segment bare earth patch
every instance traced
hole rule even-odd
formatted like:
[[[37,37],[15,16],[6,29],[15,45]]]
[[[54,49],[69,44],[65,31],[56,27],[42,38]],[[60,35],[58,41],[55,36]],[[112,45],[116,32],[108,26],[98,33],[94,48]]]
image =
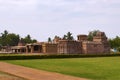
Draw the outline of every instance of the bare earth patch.
[[[0,76],[0,80],[24,80],[22,79],[16,78],[12,76]]]
[[[0,73],[0,80],[26,80],[15,76],[4,73]]]
[[[87,79],[76,77],[65,75],[57,73],[44,71],[40,70],[38,70],[34,69],[21,66],[11,64],[3,62],[0,62],[0,71],[8,73],[13,75],[17,75],[16,76],[24,78],[28,80],[87,80]],[[4,79],[1,79],[2,77],[0,79],[1,80],[19,80],[17,79],[6,79],[8,78]]]

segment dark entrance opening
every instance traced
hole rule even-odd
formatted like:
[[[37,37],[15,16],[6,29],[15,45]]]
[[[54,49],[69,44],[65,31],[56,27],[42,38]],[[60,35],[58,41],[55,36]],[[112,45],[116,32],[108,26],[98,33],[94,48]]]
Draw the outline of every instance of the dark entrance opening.
[[[34,51],[39,51],[39,47],[40,49],[39,45],[35,45],[34,47]]]

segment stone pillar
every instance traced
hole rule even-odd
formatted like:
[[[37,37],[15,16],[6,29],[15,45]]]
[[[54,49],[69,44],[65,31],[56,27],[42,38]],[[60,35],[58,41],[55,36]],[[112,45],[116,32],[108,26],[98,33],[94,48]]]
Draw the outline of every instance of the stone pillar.
[[[31,45],[31,53],[35,52],[34,51],[34,47],[35,46]]]
[[[28,46],[26,46],[26,53],[30,53],[28,51]]]

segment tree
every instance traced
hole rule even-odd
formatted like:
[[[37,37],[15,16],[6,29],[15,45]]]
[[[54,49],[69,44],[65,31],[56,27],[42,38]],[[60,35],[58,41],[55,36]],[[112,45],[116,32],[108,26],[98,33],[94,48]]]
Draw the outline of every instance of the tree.
[[[0,44],[3,46],[14,46],[18,44],[19,39],[19,35],[13,34],[15,33],[9,33],[6,29],[2,34],[1,32],[0,40]]]
[[[38,40],[34,39],[33,38],[32,43],[36,43],[37,41]]]
[[[120,52],[120,47],[119,48],[118,46],[117,51]]]
[[[54,39],[57,39],[55,38],[60,39],[61,39],[59,36],[55,35]]]
[[[91,41],[92,41],[94,36],[96,36],[97,33],[101,31],[99,30],[92,30],[94,31],[90,31],[88,35],[88,40]]]
[[[73,35],[72,37],[72,33],[68,32],[67,34],[63,36],[63,39],[66,40],[74,40]]]
[[[2,38],[4,38],[8,35],[8,31],[6,30],[5,29],[4,33],[0,33],[2,34]]]
[[[48,41],[48,42],[52,42],[52,40],[49,36]]]
[[[7,39],[8,31],[6,30],[2,33],[1,34],[0,41],[1,45],[6,46],[4,45],[9,45],[7,43]]]
[[[28,35],[22,40],[26,43],[31,43],[31,37],[32,36]]]
[[[110,39],[109,38],[109,42],[112,49],[113,48],[114,50],[114,48],[118,50],[119,52],[120,50],[120,37],[118,36],[114,37],[116,38]]]
[[[9,33],[6,29],[2,34],[1,32],[0,39],[0,45],[3,46],[14,46],[18,45],[18,43],[20,40],[20,36],[14,33]],[[30,35],[28,35],[24,38],[22,38],[23,42],[28,43],[34,43],[38,41],[34,39],[33,38],[32,40]]]
[[[34,43],[38,41],[34,39],[31,39],[31,36],[29,34],[24,38],[21,39],[26,43],[24,44],[30,43]]]
[[[63,37],[63,40],[66,40],[67,38],[67,36],[65,34]]]
[[[7,44],[10,46],[14,46],[18,45],[18,43],[20,39],[19,35],[17,35],[13,33],[9,34],[7,36]]]
[[[72,33],[68,32],[67,35],[67,40],[73,40],[73,38]]]
[[[116,36],[116,38],[109,40],[111,47],[114,48],[120,47],[120,37],[118,36]]]

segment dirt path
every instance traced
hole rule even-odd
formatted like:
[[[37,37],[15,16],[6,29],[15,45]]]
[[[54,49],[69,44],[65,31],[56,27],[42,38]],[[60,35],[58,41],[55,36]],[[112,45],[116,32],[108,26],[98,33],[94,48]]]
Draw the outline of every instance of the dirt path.
[[[70,76],[57,73],[44,71],[40,70],[38,70],[34,69],[21,66],[11,64],[3,62],[0,62],[0,71],[12,74],[12,75],[16,75],[17,76],[22,77],[29,80],[87,80],[87,79],[75,77]]]
[[[12,76],[8,76],[2,75],[0,76],[0,80],[26,80],[24,79]]]

